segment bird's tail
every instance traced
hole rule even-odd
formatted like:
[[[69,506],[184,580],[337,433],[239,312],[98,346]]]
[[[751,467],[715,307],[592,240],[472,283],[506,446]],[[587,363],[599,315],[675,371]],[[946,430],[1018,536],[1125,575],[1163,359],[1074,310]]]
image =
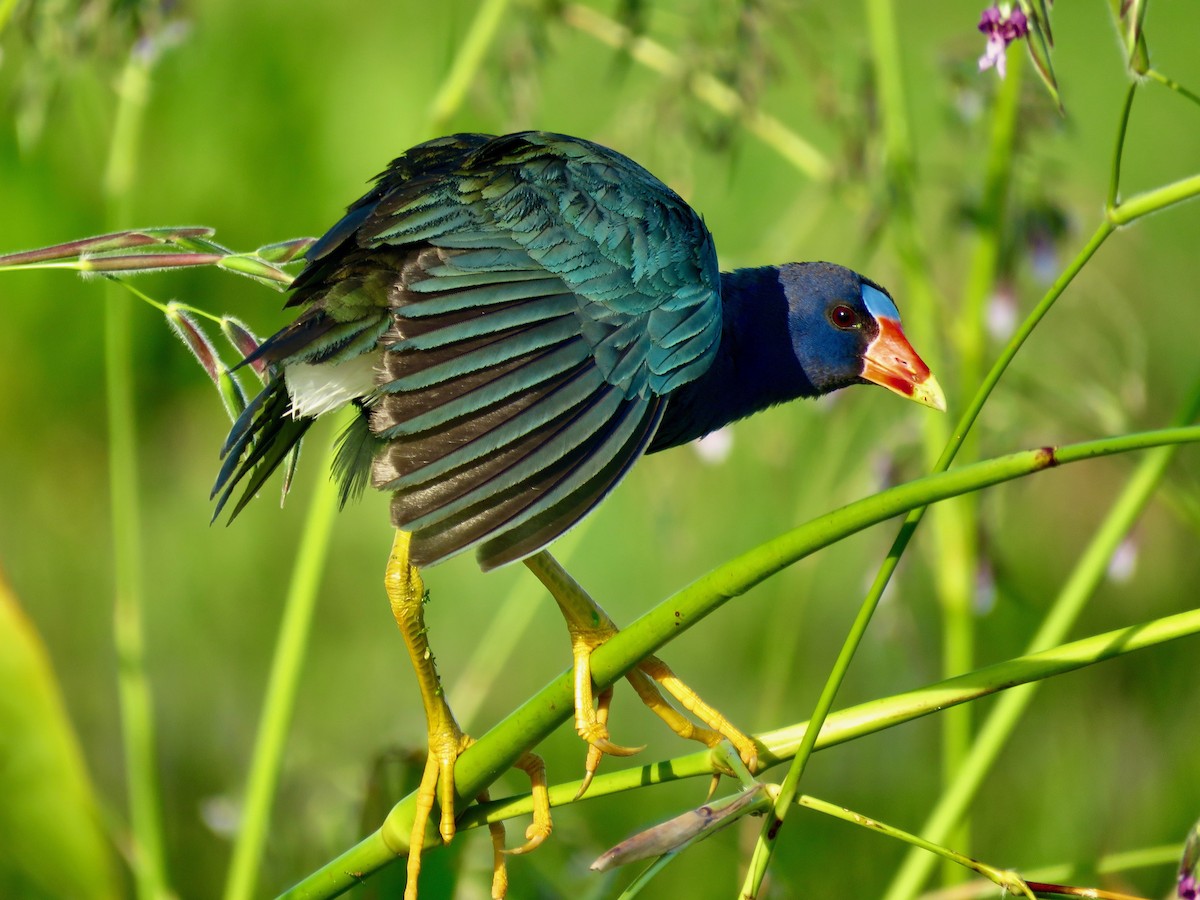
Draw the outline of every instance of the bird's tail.
[[[266,386],[246,408],[235,422],[221,451],[224,462],[210,496],[218,498],[212,519],[217,518],[240,483],[246,483],[230,515],[230,522],[255,495],[269,477],[291,453],[298,452],[301,440],[315,419],[308,417],[294,417],[291,413],[291,402],[282,371],[275,371]]]
[[[292,454],[298,452],[300,441],[321,412],[330,410],[374,386],[369,366],[365,370],[365,385],[348,391],[338,404],[327,398],[324,405],[307,403],[304,397],[292,398],[287,371],[326,366],[334,367],[372,354],[390,321],[385,292],[359,278],[345,278],[324,289],[303,294],[309,306],[295,321],[268,339],[242,361],[242,365],[259,360],[268,363],[269,381],[235,422],[221,451],[223,462],[211,495],[217,499],[214,519],[222,512],[240,484],[245,484],[229,516],[232,521],[278,467]],[[362,453],[344,452],[338,456],[356,463],[352,468],[347,461],[343,481],[343,501],[361,488]],[[356,378],[363,381],[363,373],[355,369]],[[386,299],[381,303],[374,299],[378,294]],[[356,438],[362,428],[353,429]]]

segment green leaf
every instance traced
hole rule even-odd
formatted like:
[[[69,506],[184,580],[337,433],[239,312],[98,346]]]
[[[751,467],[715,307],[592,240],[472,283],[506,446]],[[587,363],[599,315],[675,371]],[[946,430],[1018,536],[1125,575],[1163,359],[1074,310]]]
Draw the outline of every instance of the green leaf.
[[[226,411],[232,421],[236,422],[239,417],[246,407],[246,399],[243,389],[235,376],[227,369],[223,369],[218,375],[216,384]]]
[[[1147,4],[1142,0],[1110,0],[1110,6],[1118,32],[1127,56],[1127,63],[1132,72],[1143,76],[1150,68],[1149,54],[1143,30],[1143,25]]]
[[[286,286],[291,283],[293,277],[263,260],[251,255],[228,255],[215,262],[218,267],[247,276],[274,287]]]
[[[0,572],[0,714],[0,843],[0,896],[29,900],[71,898],[86,900],[118,897],[119,893],[111,849],[99,821],[92,787],[45,649],[37,633]]]
[[[1021,0],[1020,5],[1027,18],[1029,25],[1029,33],[1026,40],[1030,56],[1043,83],[1061,112],[1063,107],[1054,72],[1050,53],[1053,42],[1046,0]]]
[[[255,251],[254,255],[270,263],[281,264],[291,262],[302,257],[317,240],[311,237],[303,237],[275,243],[264,246]]]

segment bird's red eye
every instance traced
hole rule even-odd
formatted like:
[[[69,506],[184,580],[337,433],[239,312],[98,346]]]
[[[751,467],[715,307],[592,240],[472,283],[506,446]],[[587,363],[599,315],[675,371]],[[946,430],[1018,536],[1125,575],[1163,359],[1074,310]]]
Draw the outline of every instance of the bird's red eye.
[[[858,314],[848,306],[840,305],[833,308],[830,314],[830,319],[836,327],[844,329],[849,329],[859,325],[859,319]]]

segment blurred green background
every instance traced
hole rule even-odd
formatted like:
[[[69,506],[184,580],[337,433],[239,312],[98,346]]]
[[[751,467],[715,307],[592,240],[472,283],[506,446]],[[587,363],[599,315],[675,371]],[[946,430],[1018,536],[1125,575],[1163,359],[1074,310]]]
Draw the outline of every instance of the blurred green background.
[[[833,183],[815,183],[738,125],[707,109],[674,78],[649,71],[541,5],[513,1],[460,110],[439,124],[428,110],[475,12],[474,3],[214,1],[173,5],[166,18],[186,28],[156,66],[129,220],[108,221],[101,183],[113,120],[113,84],[127,45],[100,3],[18,3],[0,38],[0,253],[124,227],[203,223],[238,250],[325,230],[392,156],[437,131],[544,129],[576,134],[619,148],[657,173],[705,215],[725,267],[828,258],[860,269],[891,288],[903,313],[906,291],[892,242],[864,14],[858,3],[636,3],[648,33],[698,68],[725,77],[827,156],[838,171]],[[134,310],[148,643],[172,884],[184,898],[219,893],[289,570],[330,427],[315,429],[285,509],[272,486],[230,527],[210,524],[209,491],[228,422],[212,387],[151,308]],[[103,285],[53,271],[0,276],[0,563],[47,646],[108,822],[118,834],[126,815],[112,640],[112,578],[103,381]],[[925,411],[878,390],[852,390],[829,402],[782,407],[735,427],[730,458],[714,466],[687,447],[644,461],[583,530],[564,562],[620,623],[721,561],[798,523],[926,468],[919,436]],[[1194,638],[1049,682],[975,806],[972,855],[1023,868],[1178,840],[1200,811],[1199,697]],[[1165,425],[1198,375],[1200,208],[1193,204],[1147,219],[1107,244],[1026,347],[979,423],[983,454]],[[421,748],[425,731],[415,684],[381,589],[389,535],[385,497],[372,494],[339,515],[263,867],[263,892],[282,889],[356,840],[371,765],[392,748]],[[1003,293],[1023,316],[1100,219],[1126,74],[1105,2],[1057,6],[1054,59],[1067,112],[1060,117],[1026,64]],[[801,563],[724,608],[663,653],[680,674],[748,731],[804,720],[894,528],[884,525]],[[958,381],[957,322],[974,206],[981,191],[994,73],[978,74],[977,4],[936,0],[897,5],[917,164],[918,216],[937,294],[936,332],[908,331],[958,409],[974,387]],[[1135,461],[1122,458],[1075,466],[987,492],[978,511],[986,565],[977,599],[980,665],[1018,654]],[[569,647],[553,603],[539,600],[517,654],[493,683],[464,690],[460,678],[490,633],[489,617],[514,584],[533,580],[520,566],[484,576],[464,557],[428,573],[430,630],[451,702],[478,707],[465,726],[480,733],[569,664]],[[1195,449],[1185,448],[1134,538],[1135,567],[1106,583],[1074,633],[1079,636],[1184,610],[1200,596],[1200,483]],[[703,787],[689,782],[601,800],[559,812],[551,841],[511,864],[512,897],[609,896],[629,875],[587,875],[589,861],[633,830],[701,802]],[[817,755],[804,790],[915,830],[939,792],[939,723],[935,717]],[[939,616],[927,566],[939,550],[923,532],[881,607],[838,703],[842,706],[938,679]],[[797,812],[772,870],[773,896],[876,896],[886,884],[903,848],[861,830]],[[1200,154],[1200,108],[1162,89],[1143,91],[1134,110],[1124,176],[1127,193],[1195,173]],[[139,279],[149,294],[237,315],[262,335],[286,322],[280,294],[221,272],[195,270]],[[734,896],[754,824],[715,837],[671,868],[646,896]],[[1194,90],[1200,88],[1195,8],[1166,0],[1151,4],[1147,28],[1154,65]],[[612,735],[657,757],[687,752],[619,687]],[[578,777],[584,748],[565,727],[542,747],[553,781]],[[486,841],[467,835],[463,897],[483,896]],[[1125,888],[1161,897],[1172,877],[1163,869],[1131,874]]]

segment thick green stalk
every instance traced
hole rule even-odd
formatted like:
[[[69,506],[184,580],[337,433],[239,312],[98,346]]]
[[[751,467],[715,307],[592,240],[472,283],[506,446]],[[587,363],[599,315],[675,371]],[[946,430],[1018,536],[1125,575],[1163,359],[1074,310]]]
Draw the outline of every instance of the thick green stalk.
[[[817,741],[817,750],[836,745],[938,712],[949,705],[964,703],[1032,681],[1053,677],[1129,653],[1200,634],[1200,609],[1074,641],[1042,652],[1013,659],[919,689],[846,708],[828,717]],[[335,897],[406,851],[406,840],[387,824],[280,896],[291,900]],[[720,748],[712,751],[702,751],[645,766],[601,774],[594,779],[585,800],[687,778],[708,777],[720,770]],[[460,830],[531,813],[533,805],[531,795],[525,794],[472,806],[458,818]],[[765,747],[768,765],[784,760],[797,751],[810,723],[802,723],[755,736]],[[551,805],[559,807],[576,803],[579,781],[550,787]],[[392,815],[411,814],[412,796],[398,804]],[[543,691],[543,695],[570,679],[567,673]],[[494,741],[494,731],[482,739]]]
[[[1160,484],[1177,447],[1162,447],[1151,451],[1141,463],[1084,552],[1029,645],[1028,652],[1035,653],[1059,642],[1065,637],[1104,578],[1109,562]],[[939,843],[947,841],[956,823],[969,807],[1001,751],[1005,747],[1037,691],[1037,683],[1007,693],[989,715],[968,755],[934,808],[921,832],[926,839]],[[924,854],[911,850],[885,895],[885,900],[905,900],[916,895],[928,877],[934,860]],[[1200,414],[1200,384],[1198,380],[1176,420],[1179,425],[1194,421]]]
[[[146,675],[143,624],[144,577],[141,530],[130,312],[134,302],[114,284],[107,290],[104,328],[106,409],[107,413],[114,579],[114,640],[118,664],[117,679],[132,839],[131,863],[137,895],[142,900],[170,896],[164,850],[152,695]],[[149,86],[148,60],[135,49],[130,53],[117,84],[117,107],[104,181],[110,224],[127,219]]]
[[[1063,464],[1167,444],[1200,442],[1200,426],[1128,435],[1061,447],[1024,451],[916,480],[849,504],[767,542],[726,563],[666,599],[596,650],[592,657],[593,679],[600,688],[612,683],[625,672],[732,599],[809,554],[904,511]],[[568,670],[497,725],[459,758],[454,775],[460,796],[472,798],[504,772],[524,752],[572,715],[572,676]],[[377,835],[321,869],[320,883],[330,885],[335,865],[349,865],[352,858],[355,867],[343,870],[343,889],[353,883],[353,872],[373,871],[407,850],[413,810],[412,796],[397,804]],[[327,896],[308,892],[309,881],[297,886],[295,896]],[[816,728],[805,731],[804,740],[816,744]]]
[[[1142,192],[1122,202],[1108,213],[1108,220],[1115,227],[1126,225],[1143,216],[1159,211],[1177,203],[1193,199],[1200,194],[1200,173],[1177,181],[1159,188]]]
[[[271,818],[271,810],[282,767],[283,756],[306,652],[313,614],[327,557],[333,522],[337,512],[337,484],[326,475],[332,464],[336,449],[332,443],[320,464],[317,486],[309,508],[294,564],[274,653],[248,777],[240,824],[224,892],[225,900],[240,900],[253,896]]]
[[[867,736],[1001,691],[1064,674],[1132,652],[1200,634],[1200,608],[1081,639],[1033,654],[1018,657],[924,687],[842,709],[828,716],[814,748],[821,750]],[[587,800],[681,779],[710,776],[721,769],[720,748],[714,751],[702,751],[638,767],[597,775],[583,800]],[[458,820],[462,828],[531,813],[534,805],[530,793],[472,806]],[[811,723],[803,722],[755,735],[765,749],[764,762],[768,767],[791,758],[800,747]],[[554,807],[569,805],[577,798],[579,781],[551,786],[550,799]]]

